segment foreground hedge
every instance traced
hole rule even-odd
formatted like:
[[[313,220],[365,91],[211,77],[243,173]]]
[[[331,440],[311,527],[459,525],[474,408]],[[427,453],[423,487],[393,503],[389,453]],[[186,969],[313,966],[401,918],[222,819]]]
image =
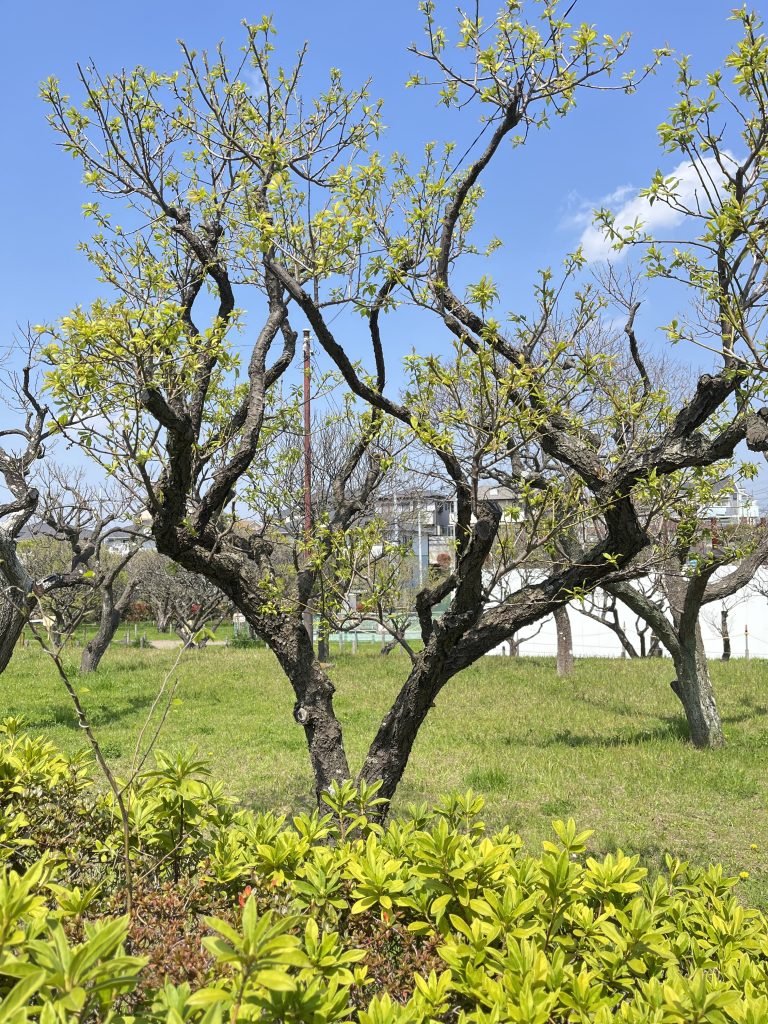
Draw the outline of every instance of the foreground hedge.
[[[210,779],[206,765],[192,756],[160,754],[130,789],[132,864],[135,881],[133,917],[122,914],[125,898],[119,821],[83,758],[68,759],[44,740],[24,735],[10,719],[0,730],[0,1024],[108,1021],[219,1022],[239,1020],[329,1022],[353,1019],[365,1024],[464,1022],[691,1024],[698,1022],[768,1023],[768,923],[762,913],[742,907],[719,866],[701,870],[668,858],[664,875],[651,879],[635,858],[618,851],[599,860],[586,854],[587,832],[578,834],[573,822],[554,824],[554,839],[533,857],[510,829],[489,836],[478,819],[483,800],[471,793],[445,799],[434,808],[411,807],[409,816],[380,827],[370,820],[376,794],[342,786],[328,796],[329,813],[285,817],[239,810]]]

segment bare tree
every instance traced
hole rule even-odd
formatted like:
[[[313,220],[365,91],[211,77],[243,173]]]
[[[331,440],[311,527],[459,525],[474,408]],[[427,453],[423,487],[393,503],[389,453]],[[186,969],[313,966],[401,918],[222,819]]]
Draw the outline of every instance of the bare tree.
[[[204,647],[227,616],[231,614],[231,605],[223,593],[202,575],[189,573],[174,565],[177,570],[176,588],[173,600],[173,627],[185,647]]]
[[[6,379],[6,406],[19,425],[0,430],[0,472],[7,494],[0,504],[0,673],[6,669],[26,622],[36,605],[37,597],[62,582],[58,576],[36,579],[31,576],[19,556],[17,540],[37,510],[39,495],[34,480],[38,460],[44,458],[50,432],[47,425],[48,408],[38,400],[33,379],[33,368],[29,360],[19,375],[9,374]]]
[[[722,643],[721,661],[729,661],[732,654],[729,618],[732,611],[747,600],[749,594],[741,592],[722,599],[718,612],[713,611],[704,614],[704,619],[713,631],[721,637]]]
[[[133,599],[138,582],[127,573],[129,564],[146,540],[146,535],[134,522],[137,510],[131,497],[111,481],[89,482],[82,470],[48,465],[40,476],[40,498],[36,517],[44,534],[37,539],[38,560],[41,546],[54,544],[70,578],[79,578],[80,587],[54,591],[45,602],[45,607],[55,617],[60,633],[73,634],[75,621],[96,623],[95,633],[84,645],[80,668],[81,673],[96,671]],[[27,558],[31,561],[36,552],[30,551]]]
[[[643,658],[656,656],[658,649],[658,641],[649,624],[640,616],[636,614],[632,624],[638,639],[637,648],[629,637],[626,626],[626,614],[629,609],[618,603],[615,596],[599,588],[590,594],[585,595],[576,605],[577,610],[585,616],[604,625],[616,635],[626,655],[631,658]],[[634,581],[633,586],[646,596],[650,601],[660,601],[663,607],[666,601],[659,574],[653,571],[652,566],[646,566],[648,574]]]
[[[156,619],[163,622],[168,630],[173,629],[181,639],[184,646],[203,646],[231,611],[231,606],[223,592],[204,576],[188,571],[167,557],[153,550],[141,550],[130,567],[136,596],[156,610]]]
[[[169,560],[152,549],[144,549],[138,552],[131,565],[131,575],[137,582],[136,600],[142,601],[151,609],[157,630],[162,633],[167,633],[173,628],[176,611],[174,606],[178,588],[174,575],[167,571]],[[189,604],[194,600],[190,597]]]
[[[597,590],[587,595],[576,606],[578,611],[583,615],[609,628],[618,638],[624,653],[631,658],[637,658],[641,656],[629,638],[622,620],[620,608],[615,597],[602,590]]]
[[[664,523],[661,530],[658,574],[660,586],[655,597],[626,582],[607,583],[605,587],[647,623],[670,654],[676,670],[676,677],[670,685],[683,705],[692,741],[696,746],[719,746],[723,743],[722,725],[709,673],[699,620],[703,608],[713,603],[726,601],[748,585],[768,557],[768,528],[750,532],[749,540],[736,528],[728,538],[726,529],[719,530],[718,548],[705,545],[713,540],[703,528],[694,532],[691,524],[697,521],[697,496],[693,493],[689,514],[676,524]]]

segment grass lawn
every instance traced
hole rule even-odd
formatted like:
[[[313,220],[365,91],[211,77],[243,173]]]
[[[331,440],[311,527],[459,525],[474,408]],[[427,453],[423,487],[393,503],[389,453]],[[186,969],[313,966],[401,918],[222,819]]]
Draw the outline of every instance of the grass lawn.
[[[395,805],[430,800],[447,791],[474,788],[487,796],[486,821],[494,827],[509,822],[533,848],[547,835],[551,818],[574,816],[580,826],[596,829],[590,845],[596,852],[620,847],[640,854],[650,867],[659,863],[665,852],[696,862],[721,861],[729,873],[750,872],[739,890],[743,901],[768,906],[768,662],[739,660],[711,665],[728,741],[724,750],[700,752],[687,745],[679,705],[668,685],[673,673],[670,661],[579,660],[570,680],[557,679],[552,658],[486,658],[446,686],[421,733]],[[197,745],[232,794],[258,808],[293,809],[310,804],[312,785],[302,730],[292,721],[293,696],[273,657],[266,651],[212,648],[184,653],[173,676],[179,686],[159,743],[166,748]],[[121,768],[130,761],[139,732],[162,680],[176,659],[176,652],[113,646],[96,674],[76,682],[107,755]],[[385,658],[364,648],[356,655],[336,655],[332,674],[338,688],[337,705],[353,767],[359,764],[377,723],[407,671],[407,659],[400,651]],[[3,714],[24,714],[30,731],[42,732],[70,752],[86,744],[52,664],[36,648],[19,648],[3,678]],[[72,651],[73,678],[80,651]]]
[[[156,640],[179,641],[179,635],[172,629],[164,633],[159,632],[154,621],[133,623],[122,623],[113,641],[115,645],[126,646],[126,639],[130,645],[139,640],[143,636],[148,643]],[[76,641],[80,645],[94,636],[97,628],[95,624],[88,624],[79,626],[75,634]],[[216,640],[231,640],[233,636],[233,625],[231,619],[227,619],[213,632]],[[32,634],[27,630],[27,639],[32,641]]]

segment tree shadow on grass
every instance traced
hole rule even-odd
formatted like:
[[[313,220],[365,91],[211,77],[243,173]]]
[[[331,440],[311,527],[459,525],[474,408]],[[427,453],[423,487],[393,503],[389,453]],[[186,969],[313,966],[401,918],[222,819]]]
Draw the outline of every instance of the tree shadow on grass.
[[[576,734],[567,729],[559,731],[549,736],[538,738],[527,737],[523,739],[507,736],[503,741],[506,746],[524,745],[539,748],[547,748],[559,746],[572,748],[587,747],[607,748],[631,746],[640,746],[650,742],[662,740],[687,741],[689,737],[687,723],[682,716],[666,716],[660,726],[653,728],[609,735],[589,734]]]
[[[606,701],[582,695],[577,700],[610,715],[628,718],[635,718],[642,717],[655,720],[664,724],[665,728],[672,722],[682,723],[687,739],[687,729],[684,716],[680,714],[672,714],[660,711],[656,712],[643,708],[638,708]],[[737,725],[763,717],[768,716],[768,707],[749,698],[744,698],[741,703],[744,710],[739,713],[722,714],[722,721],[724,725]]]
[[[768,716],[768,706],[754,702],[751,698],[744,698],[741,703],[747,710],[739,714],[731,714],[722,716],[724,724],[738,724],[749,721]]]
[[[119,706],[98,704],[91,707],[86,706],[86,713],[91,724],[95,727],[106,726],[148,710],[155,697],[151,695],[146,697],[133,697],[123,700]],[[33,718],[29,717],[28,726],[29,730],[43,730],[53,725],[76,730],[80,729],[76,712],[71,705],[61,704],[40,712]]]

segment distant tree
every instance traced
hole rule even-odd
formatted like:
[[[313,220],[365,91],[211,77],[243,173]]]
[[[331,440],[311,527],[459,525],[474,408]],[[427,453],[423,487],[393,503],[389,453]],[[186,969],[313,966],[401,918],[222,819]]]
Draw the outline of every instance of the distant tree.
[[[713,610],[708,614],[703,615],[705,620],[714,633],[720,636],[722,643],[721,661],[730,661],[732,654],[730,624],[730,615],[732,611],[748,599],[749,592],[742,592],[723,598],[717,611]],[[753,580],[750,589],[754,589],[755,581]]]
[[[377,504],[385,493],[397,493],[398,486],[408,486],[409,478],[401,470],[407,447],[393,430],[380,429],[376,441],[378,468],[365,482],[374,465],[366,457],[353,467],[345,465],[359,440],[360,420],[346,408],[334,408],[339,388],[337,375],[317,373],[312,381],[313,404],[323,410],[312,415],[310,424],[309,469],[309,513],[311,528],[307,536],[303,423],[299,408],[284,409],[284,432],[271,443],[269,465],[262,467],[259,478],[252,477],[241,506],[247,518],[240,526],[242,530],[257,527],[269,535],[273,545],[272,564],[280,587],[289,590],[301,569],[313,561],[316,567],[313,588],[307,604],[307,622],[316,624],[318,662],[328,663],[330,632],[361,622],[350,605],[350,594],[365,591],[369,618],[399,602],[401,578],[412,580],[412,573],[400,573],[397,566],[408,553],[388,536],[398,529],[390,512],[383,516]],[[367,497],[355,514],[354,526],[329,537],[328,530],[343,499],[338,486],[342,473],[350,472],[345,488]]]
[[[33,531],[37,528],[38,536],[27,543],[24,556],[27,567],[35,578],[65,573],[80,582],[78,586],[56,589],[40,600],[43,611],[53,619],[58,636],[71,636],[80,624],[93,623],[97,628],[84,645],[79,669],[84,675],[97,669],[133,599],[138,583],[128,572],[129,564],[146,540],[144,533],[134,525],[132,499],[110,481],[88,482],[82,471],[49,465],[39,477],[40,496]]]
[[[145,549],[138,553],[132,564],[132,575],[137,580],[138,592],[138,599],[141,605],[150,609],[158,632],[167,633],[171,630],[175,614],[174,601],[176,582],[173,576],[167,572],[168,559],[152,549]]]
[[[751,591],[767,599],[768,599],[768,560],[766,560],[766,564],[760,567],[753,578],[751,585]]]
[[[692,742],[697,746],[720,746],[723,742],[722,725],[702,639],[700,620],[702,609],[715,602],[725,602],[749,585],[768,557],[768,526],[757,530],[720,527],[715,534],[699,520],[704,496],[713,494],[705,479],[701,488],[690,487],[687,498],[680,494],[676,502],[678,519],[658,524],[655,576],[658,582],[652,591],[627,582],[606,583],[606,589],[646,622],[671,656],[676,672],[671,687],[683,705]],[[727,612],[724,638],[727,634]]]
[[[614,633],[620,642],[623,652],[630,658],[640,658],[653,657],[657,646],[650,625],[640,616],[635,616],[632,626],[638,638],[637,647],[632,641],[627,631],[625,619],[627,610],[625,606],[619,605],[615,596],[599,589],[590,594],[584,595],[580,601],[575,603],[576,610],[585,616],[604,625]],[[633,585],[653,601],[661,596],[658,575],[652,574],[635,581]]]
[[[30,341],[21,353],[28,361],[20,373],[8,373],[5,378],[4,404],[13,426],[0,429],[0,561],[0,674],[7,667],[26,623],[36,608],[40,599],[62,588],[66,590],[81,583],[80,574],[69,565],[48,566],[37,574],[26,565],[19,548],[20,538],[37,512],[40,496],[36,483],[41,460],[45,458],[52,434],[47,406],[39,400],[34,365],[30,360],[31,345]]]
[[[231,611],[231,605],[222,591],[202,575],[189,572],[170,559],[153,550],[143,550],[138,553],[131,566],[134,593],[154,609],[158,628],[164,633],[173,628],[185,646],[203,646]]]
[[[82,585],[57,588],[37,597],[33,617],[42,618],[53,642],[60,644],[63,638],[71,636],[81,623],[93,623],[97,613],[97,606],[93,589]],[[72,565],[72,553],[68,543],[54,536],[39,534],[17,542],[17,554],[32,579],[45,579],[69,573]]]
[[[351,777],[329,674],[316,660],[302,621],[323,570],[346,532],[360,521],[389,462],[379,442],[394,421],[447,480],[456,500],[455,561],[444,579],[426,582],[415,599],[422,644],[356,775],[393,796],[421,726],[446,683],[506,638],[605,581],[631,575],[633,558],[648,545],[646,501],[667,474],[728,458],[744,440],[754,451],[768,448],[768,410],[754,409],[750,360],[762,359],[762,213],[766,200],[768,85],[761,69],[767,49],[752,16],[740,11],[745,43],[728,56],[735,98],[724,96],[725,74],[711,79],[714,99],[694,100],[695,86],[682,63],[679,104],[661,139],[669,151],[683,151],[706,183],[714,159],[719,165],[718,184],[683,211],[696,250],[658,243],[647,248],[649,273],[683,280],[707,318],[705,344],[719,348],[718,365],[692,382],[685,397],[658,410],[660,382],[651,382],[634,333],[635,306],[627,314],[626,344],[634,367],[631,387],[587,340],[606,303],[600,289],[583,280],[584,254],[567,256],[561,277],[543,269],[528,300],[506,312],[490,272],[473,275],[467,264],[499,245],[477,239],[474,226],[487,167],[571,110],[586,89],[634,89],[643,75],[619,74],[629,41],[567,22],[573,4],[544,4],[508,3],[492,18],[460,15],[454,54],[431,2],[424,4],[426,39],[411,86],[438,79],[440,100],[463,121],[471,146],[428,146],[420,167],[397,155],[389,168],[374,149],[383,119],[364,89],[346,90],[335,70],[325,93],[309,103],[298,92],[305,52],[292,70],[276,68],[270,19],[246,28],[246,51],[233,72],[220,51],[204,58],[183,47],[180,72],[165,76],[143,68],[112,75],[82,70],[83,105],[72,105],[52,80],[42,89],[63,145],[83,166],[97,232],[84,248],[116,295],[74,312],[51,333],[51,388],[72,437],[87,424],[90,450],[145,494],[158,550],[220,587],[274,652],[296,695],[294,715],[305,731],[318,796],[332,781]],[[354,397],[347,406],[355,440],[333,477],[334,511],[309,540],[288,586],[274,561],[280,540],[263,521],[239,530],[235,506],[270,477],[273,444],[295,403],[291,375],[298,317],[303,317]],[[518,490],[530,548],[554,551],[557,534],[593,520],[599,525],[576,561],[554,562],[542,579],[494,602],[484,570],[503,521],[500,503],[480,497],[480,486],[502,472]],[[400,397],[387,382],[389,329],[406,304],[440,328],[416,333]],[[238,308],[248,308],[253,342],[242,378],[231,344],[244,327]],[[648,191],[654,201],[679,209],[674,184],[659,175]],[[627,232],[606,213],[602,219],[617,245],[646,242],[639,227]],[[728,135],[708,128],[719,102],[729,103]],[[451,352],[429,350],[435,334],[453,339]],[[102,202],[129,204],[121,225]],[[457,382],[469,380],[469,401],[457,401]],[[692,333],[678,322],[669,328],[675,338]],[[595,390],[603,395],[601,419],[595,418]],[[482,128],[467,122],[477,108]]]

